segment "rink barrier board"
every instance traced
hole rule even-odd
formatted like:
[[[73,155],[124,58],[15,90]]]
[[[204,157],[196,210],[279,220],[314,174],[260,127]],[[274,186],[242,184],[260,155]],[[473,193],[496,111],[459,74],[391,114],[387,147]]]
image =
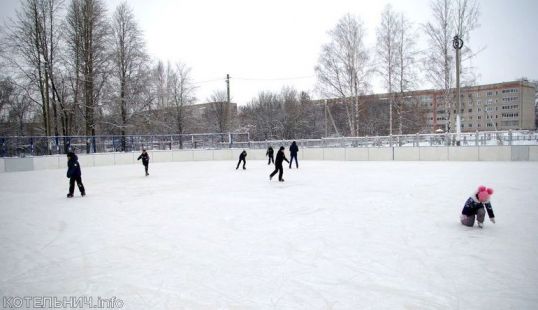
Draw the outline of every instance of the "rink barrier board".
[[[530,147],[529,152],[529,161],[538,161],[538,147]]]
[[[372,148],[302,148],[297,155],[299,160],[365,161],[498,161],[538,161],[538,146],[492,146],[466,147],[406,147],[392,148],[388,147]],[[224,160],[237,161],[242,149],[222,149],[218,150],[148,151],[152,162],[210,161],[215,160]],[[0,173],[5,172],[28,171],[50,169],[65,169],[67,165],[67,159],[65,155],[50,155],[50,156],[16,158],[0,158]],[[110,153],[78,154],[80,164],[83,168],[88,167],[135,164],[140,153]],[[266,160],[265,150],[259,149],[247,149],[247,160]],[[287,149],[285,154],[289,159],[289,153]]]

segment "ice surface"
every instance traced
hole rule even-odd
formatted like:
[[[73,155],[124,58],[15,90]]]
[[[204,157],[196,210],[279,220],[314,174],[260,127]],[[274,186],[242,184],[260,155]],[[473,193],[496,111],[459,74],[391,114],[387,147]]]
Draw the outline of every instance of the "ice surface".
[[[247,161],[247,170],[235,170],[235,162],[193,162],[150,164],[150,177],[145,177],[142,165],[82,168],[87,197],[66,198],[68,183],[64,169],[0,174],[0,296],[115,296],[125,302],[126,309],[538,309],[538,198],[537,183],[538,163],[528,162],[341,162],[301,161],[299,170],[285,168],[284,184],[267,178],[272,169],[261,161]],[[495,189],[492,201],[497,224],[486,221],[484,229],[463,227],[458,221],[463,204],[473,190],[481,183]]]

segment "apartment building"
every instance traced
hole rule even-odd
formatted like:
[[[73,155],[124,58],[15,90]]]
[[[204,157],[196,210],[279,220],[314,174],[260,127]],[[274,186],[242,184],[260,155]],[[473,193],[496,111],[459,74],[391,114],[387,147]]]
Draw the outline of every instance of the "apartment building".
[[[515,81],[461,88],[461,105],[458,111],[458,106],[455,89],[451,90],[448,100],[445,100],[444,92],[436,90],[414,92],[421,104],[426,110],[426,117],[427,125],[434,131],[439,129],[444,130],[448,129],[447,125],[449,118],[452,132],[458,112],[461,117],[461,131],[465,132],[474,131],[485,131],[519,129],[536,129],[535,98],[536,91],[535,86],[527,81]]]
[[[536,91],[536,85],[525,80],[515,81],[461,88],[461,105],[458,109],[456,89],[451,89],[446,96],[444,90],[423,90],[408,92],[401,94],[379,94],[360,96],[359,101],[361,105],[361,123],[363,127],[374,122],[381,123],[384,129],[379,129],[380,124],[376,124],[377,130],[370,132],[361,129],[361,134],[375,135],[388,134],[389,114],[389,100],[405,102],[405,113],[403,134],[423,132],[455,131],[456,117],[459,113],[461,120],[461,132],[487,131],[516,129],[531,130],[536,129],[537,110],[535,109]],[[335,98],[326,101],[334,110],[346,100]],[[393,107],[393,134],[397,133],[398,120]],[[323,104],[325,100],[317,100],[317,104]]]

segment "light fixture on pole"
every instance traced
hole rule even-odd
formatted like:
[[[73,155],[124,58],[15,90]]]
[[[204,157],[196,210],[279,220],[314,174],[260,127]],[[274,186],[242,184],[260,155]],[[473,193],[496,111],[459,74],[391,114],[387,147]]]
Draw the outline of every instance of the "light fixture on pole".
[[[461,124],[460,112],[461,114],[461,105],[460,82],[460,71],[461,53],[461,49],[464,44],[463,40],[457,34],[453,39],[453,46],[456,50],[456,73],[457,95],[457,101],[458,103],[456,119],[456,143],[459,147],[460,144]]]

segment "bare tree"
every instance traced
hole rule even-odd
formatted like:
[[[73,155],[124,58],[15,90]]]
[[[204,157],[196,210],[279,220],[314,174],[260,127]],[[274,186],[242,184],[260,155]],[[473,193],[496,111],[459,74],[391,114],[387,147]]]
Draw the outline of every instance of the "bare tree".
[[[418,74],[416,70],[418,61],[417,58],[419,53],[416,47],[416,42],[418,35],[412,23],[407,20],[403,13],[399,13],[398,17],[397,37],[397,43],[396,56],[397,60],[396,71],[396,90],[398,93],[396,105],[396,112],[398,120],[398,134],[401,135],[404,133],[404,123],[410,129],[416,127],[416,124],[410,124],[416,121],[417,117],[409,117],[404,120],[404,115],[422,114],[423,110],[417,110],[418,105],[413,102],[406,101],[405,97],[405,93],[415,89],[418,78]]]
[[[185,107],[192,104],[195,100],[194,93],[195,88],[193,85],[191,75],[191,69],[182,63],[177,63],[173,69],[168,63],[167,70],[167,82],[170,99],[168,100],[168,104],[171,108],[171,113],[172,113],[175,125],[175,130],[177,134],[183,134],[185,129],[186,115]],[[180,140],[180,147],[183,146],[182,140]]]
[[[210,124],[211,131],[215,130],[220,133],[223,133],[229,131],[231,122],[231,104],[227,100],[227,92],[222,90],[218,91],[214,91],[208,99],[210,104],[209,106],[210,110],[206,114],[208,123]]]
[[[282,124],[283,122],[283,139],[293,139],[302,138],[299,135],[303,126],[305,125],[303,121],[304,117],[303,112],[303,107],[300,103],[300,99],[297,90],[291,87],[284,87],[281,92],[282,101],[283,117]]]
[[[282,118],[283,111],[280,96],[276,93],[267,91],[263,91],[258,94],[258,97],[253,99],[245,106],[241,107],[241,127],[249,129],[250,137],[259,140],[267,140],[278,139],[282,137],[283,129],[283,116]]]
[[[16,78],[21,82],[29,81],[32,90],[28,92],[29,98],[41,107],[43,122],[43,132],[47,135],[51,135],[54,128],[54,135],[59,135],[58,116],[56,102],[58,98],[55,92],[54,75],[59,38],[57,25],[61,8],[61,1],[49,0],[24,0],[17,12],[17,16],[8,27],[4,43],[6,51],[4,58],[11,68],[20,75]]]
[[[132,11],[124,1],[122,4],[118,5],[113,15],[112,24],[112,54],[113,72],[111,78],[114,82],[115,90],[112,100],[116,102],[119,107],[119,117],[117,125],[120,129],[122,150],[126,150],[126,143],[125,138],[128,121],[132,114],[136,112],[138,103],[138,111],[140,108],[140,100],[136,95],[143,86],[137,83],[146,73],[147,62],[148,58],[144,51],[144,43],[142,34],[137,25]]]
[[[446,132],[451,130],[450,122],[451,118],[453,96],[450,89],[454,87],[455,58],[452,43],[453,37],[457,34],[466,39],[466,49],[462,51],[462,59],[467,54],[471,58],[469,46],[469,33],[478,26],[479,7],[476,0],[432,0],[431,4],[433,21],[429,22],[423,26],[430,47],[424,61],[425,61],[426,77],[433,83],[435,87],[443,90],[443,98],[444,105],[447,115]],[[467,69],[467,76],[472,76],[471,72]],[[462,73],[466,72],[462,67]]]
[[[369,59],[369,55],[364,44],[365,30],[362,21],[357,17],[348,14],[341,18],[335,28],[328,33],[331,39],[329,43],[323,45],[319,59],[318,64],[315,68],[322,95],[331,98],[335,97],[340,98],[345,102],[348,130],[350,135],[359,135],[359,118],[361,107],[359,100],[359,95],[364,94],[368,87],[368,83],[367,78],[369,74],[368,65]]]
[[[396,83],[399,57],[398,59],[398,50],[402,44],[398,40],[400,39],[399,35],[402,31],[398,28],[402,25],[399,21],[398,14],[393,10],[391,5],[387,4],[381,16],[381,22],[377,30],[377,42],[376,47],[378,62],[376,71],[380,74],[384,81],[385,89],[387,90],[389,103],[389,134],[392,135],[393,131],[393,113],[394,97],[393,93]]]
[[[453,21],[456,32],[461,39],[465,41],[463,48],[461,52],[462,58],[461,73],[461,80],[464,86],[471,86],[475,84],[475,77],[474,68],[471,64],[471,60],[475,55],[471,47],[471,32],[479,26],[480,9],[477,0],[456,0],[455,7],[454,21]]]
[[[102,0],[71,0],[67,13],[66,32],[66,39],[72,61],[72,66],[75,73],[73,87],[75,93],[74,98],[75,103],[81,102],[85,123],[85,134],[93,137],[96,133],[96,110],[99,106],[102,94],[103,87],[106,83],[109,72],[109,56],[108,51],[110,34],[106,14],[105,6]]]

